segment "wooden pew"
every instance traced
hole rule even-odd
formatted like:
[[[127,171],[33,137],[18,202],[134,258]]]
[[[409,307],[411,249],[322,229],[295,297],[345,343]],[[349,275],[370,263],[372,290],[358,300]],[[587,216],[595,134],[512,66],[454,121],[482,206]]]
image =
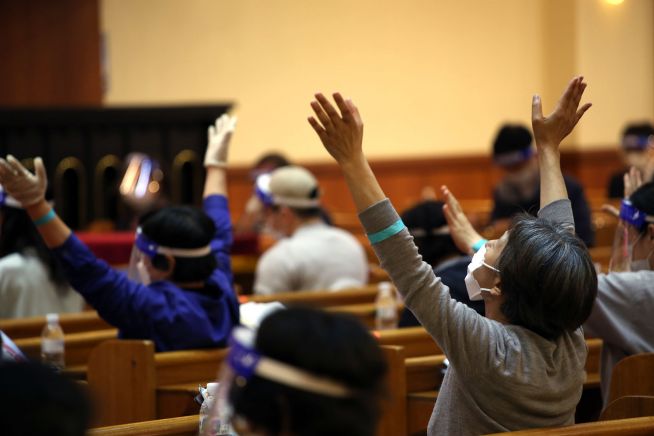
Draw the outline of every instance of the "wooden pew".
[[[207,349],[154,353],[154,344],[150,341],[126,340],[110,340],[99,345],[91,354],[88,364],[88,384],[91,391],[99,405],[98,425],[111,425],[150,420],[199,412],[199,405],[193,403],[193,398],[197,393],[198,384],[205,384],[216,379],[219,367],[227,354],[227,349]]]
[[[117,329],[109,329],[78,333],[65,334],[65,352],[66,372],[83,378],[87,362],[92,351],[96,346],[108,340],[117,338]],[[27,357],[36,360],[40,360],[41,348],[41,337],[36,337],[20,339],[15,341],[16,345],[24,352]]]
[[[67,313],[59,315],[59,322],[65,334],[87,332],[97,330],[105,330],[113,327],[100,318],[96,311],[84,311],[77,313]],[[43,329],[46,324],[46,316],[39,316],[37,317],[11,319],[4,319],[0,320],[0,329],[14,341],[20,339],[34,337],[40,337]]]
[[[648,416],[654,416],[654,396],[634,396],[623,396],[611,402],[602,413],[599,419],[603,421],[609,420],[633,418]]]
[[[122,388],[118,379],[112,382],[115,388],[114,392],[99,392],[96,384],[89,382],[96,395],[114,395],[120,390],[124,402],[129,402],[131,407],[138,407],[138,414],[153,414],[151,408],[141,408],[152,399],[152,387],[158,374],[166,381],[179,377],[188,379],[190,377],[186,369],[180,375],[178,369],[172,370],[173,366],[178,368],[184,359],[181,352],[176,352],[176,357],[164,356],[169,353],[157,353],[153,359],[150,353],[151,344],[146,341],[123,341],[122,353],[129,349],[133,359],[125,364],[117,361],[109,362],[109,366],[121,365],[123,370],[129,371],[129,367],[136,367],[139,374],[146,377],[133,380],[141,391],[137,398],[127,397],[134,394],[129,386]],[[406,420],[403,414],[406,407],[404,372],[399,369],[404,363],[405,358],[402,347],[384,346],[382,350],[390,369],[387,376],[387,394],[383,401],[381,418],[377,432],[377,436],[396,436],[404,433],[406,426]],[[197,413],[187,416],[130,423],[96,428],[89,431],[90,436],[192,435],[197,434],[199,419]],[[106,350],[119,351],[110,344],[106,344]],[[154,374],[146,367],[152,364],[156,367]],[[115,407],[104,401],[101,407]],[[113,358],[102,352],[102,358]],[[398,409],[401,413],[392,413]],[[104,385],[103,390],[110,387]],[[123,357],[114,357],[115,360]]]
[[[654,435],[654,417],[642,417],[629,419],[605,421],[590,423],[578,424],[570,426],[553,428],[545,428],[504,433],[490,434],[486,436],[507,436],[505,435],[518,436],[543,435],[548,436],[634,436]]]
[[[155,420],[117,425],[90,429],[87,433],[88,436],[196,436],[198,432],[199,422],[199,415],[190,415],[181,417]]]
[[[318,308],[323,308],[333,306],[340,306],[374,302],[378,291],[378,286],[375,284],[361,287],[345,289],[337,291],[307,291],[287,292],[270,295],[256,295],[240,296],[241,303],[250,302],[271,302],[278,301],[286,305],[303,305]]]
[[[609,403],[621,397],[629,395],[637,395],[654,396],[654,353],[643,353],[630,356],[623,359],[616,364],[612,371],[609,395]]]

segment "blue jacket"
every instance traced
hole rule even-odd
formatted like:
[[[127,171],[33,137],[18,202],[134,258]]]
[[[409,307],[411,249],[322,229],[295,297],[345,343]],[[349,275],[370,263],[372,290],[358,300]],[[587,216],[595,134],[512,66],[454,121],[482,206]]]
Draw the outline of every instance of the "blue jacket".
[[[102,318],[119,329],[119,337],[125,339],[151,339],[155,344],[157,351],[162,351],[225,346],[231,329],[240,322],[238,302],[232,286],[232,274],[229,253],[232,242],[232,231],[227,198],[214,195],[204,199],[204,210],[215,223],[216,233],[210,245],[219,265],[206,282],[202,292],[182,289],[168,281],[155,282],[147,286],[129,280],[126,274],[115,270],[94,255],[75,235],[71,235],[64,244],[53,250],[63,266],[69,282],[98,312]]]

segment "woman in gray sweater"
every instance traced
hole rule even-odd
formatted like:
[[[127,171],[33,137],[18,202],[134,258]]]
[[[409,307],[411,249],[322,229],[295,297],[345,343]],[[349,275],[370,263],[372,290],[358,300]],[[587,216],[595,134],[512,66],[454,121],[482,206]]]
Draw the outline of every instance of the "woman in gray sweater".
[[[357,109],[351,101],[333,94],[340,112],[320,93],[311,104],[316,116],[308,119],[327,150],[340,165],[369,238],[381,263],[404,297],[405,303],[447,355],[451,365],[443,382],[429,425],[429,434],[476,434],[572,424],[576,405],[582,393],[587,350],[580,326],[589,315],[597,290],[596,274],[587,249],[574,234],[574,222],[560,167],[559,144],[571,131],[590,105],[578,106],[586,85],[580,76],[571,81],[551,115],[543,118],[539,96],[533,98],[532,115],[541,175],[541,210],[538,217],[521,217],[499,240],[484,242],[468,223],[452,195],[445,189],[449,222],[460,243],[479,250],[472,262],[466,282],[470,297],[485,299],[486,317],[451,299],[447,288],[420,257],[411,236],[381,189],[362,151],[363,125]]]

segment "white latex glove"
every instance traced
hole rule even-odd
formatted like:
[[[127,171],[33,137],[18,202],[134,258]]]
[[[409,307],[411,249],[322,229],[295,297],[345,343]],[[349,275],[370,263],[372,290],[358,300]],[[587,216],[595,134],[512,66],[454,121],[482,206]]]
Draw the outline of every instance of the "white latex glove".
[[[236,116],[231,117],[224,113],[221,117],[217,118],[214,125],[209,126],[208,131],[208,143],[204,161],[204,167],[217,167],[222,168],[226,167],[229,144],[236,125],[237,120]]]
[[[6,192],[14,198],[24,207],[30,206],[44,200],[47,186],[47,177],[45,168],[42,159],[38,157],[34,159],[35,174],[30,173],[13,155],[8,155],[7,160],[0,158],[0,182],[3,186]]]

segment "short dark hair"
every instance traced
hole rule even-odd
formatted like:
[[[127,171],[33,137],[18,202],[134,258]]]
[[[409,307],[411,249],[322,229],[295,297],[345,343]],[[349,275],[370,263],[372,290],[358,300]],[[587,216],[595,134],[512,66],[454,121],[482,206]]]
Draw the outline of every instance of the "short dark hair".
[[[641,137],[644,136],[649,136],[654,135],[654,126],[650,123],[644,122],[642,123],[631,123],[624,127],[622,136],[625,137],[629,135],[633,135]]]
[[[258,159],[253,168],[258,168],[263,166],[270,167],[273,169],[288,166],[292,163],[288,160],[285,156],[278,152],[271,152],[265,154]]]
[[[28,363],[2,362],[0,366],[0,420],[2,427],[2,434],[7,436],[44,434],[56,436],[84,436],[90,423],[91,409],[88,396],[75,382],[37,363]]]
[[[140,225],[143,232],[148,238],[160,245],[175,248],[189,249],[204,247],[210,243],[216,231],[214,223],[201,209],[188,206],[170,206],[143,216]],[[180,283],[207,280],[218,265],[215,257],[212,253],[199,258],[191,258],[175,257],[175,266],[171,280]],[[156,268],[164,270],[168,269],[168,262],[165,256],[157,254],[152,260],[152,264]]]
[[[493,145],[493,156],[497,157],[499,155],[510,153],[525,149],[530,147],[533,141],[533,138],[529,129],[523,125],[519,124],[506,124],[501,127],[496,136]]]
[[[634,192],[632,194],[629,199],[634,207],[648,215],[654,215],[654,182],[649,182],[642,185]],[[642,233],[647,232],[647,225],[645,224],[638,230]]]
[[[264,355],[317,375],[345,384],[355,392],[350,398],[334,398],[292,388],[254,375],[243,387],[234,385],[229,393],[236,414],[245,418],[257,428],[263,428],[269,435],[292,434],[296,436],[349,435],[374,435],[379,415],[379,408],[386,366],[383,356],[374,338],[359,321],[348,315],[329,313],[313,309],[295,307],[278,311],[265,318],[258,330],[256,348]]]
[[[69,287],[67,279],[62,266],[54,254],[45,244],[29,216],[27,214],[25,210],[6,206],[1,207],[2,223],[0,227],[0,258],[15,253],[19,253],[24,255],[30,252],[36,256],[45,266],[48,272],[50,280],[56,285],[57,292],[62,293],[72,292]]]
[[[527,215],[519,215],[509,231],[508,241],[498,260],[498,268],[500,272],[500,288],[505,298],[501,310],[511,324],[520,325],[550,340],[554,340],[567,331],[572,331],[581,326],[589,316],[597,293],[597,276],[591,257],[584,243],[569,230],[559,224]]]
[[[434,234],[434,230],[448,225],[443,212],[443,207],[444,203],[441,201],[429,200],[418,204],[402,213],[401,218],[413,236],[416,245],[423,260],[433,266],[437,265],[442,259],[456,255],[463,255],[456,246],[449,232],[444,234]]]

